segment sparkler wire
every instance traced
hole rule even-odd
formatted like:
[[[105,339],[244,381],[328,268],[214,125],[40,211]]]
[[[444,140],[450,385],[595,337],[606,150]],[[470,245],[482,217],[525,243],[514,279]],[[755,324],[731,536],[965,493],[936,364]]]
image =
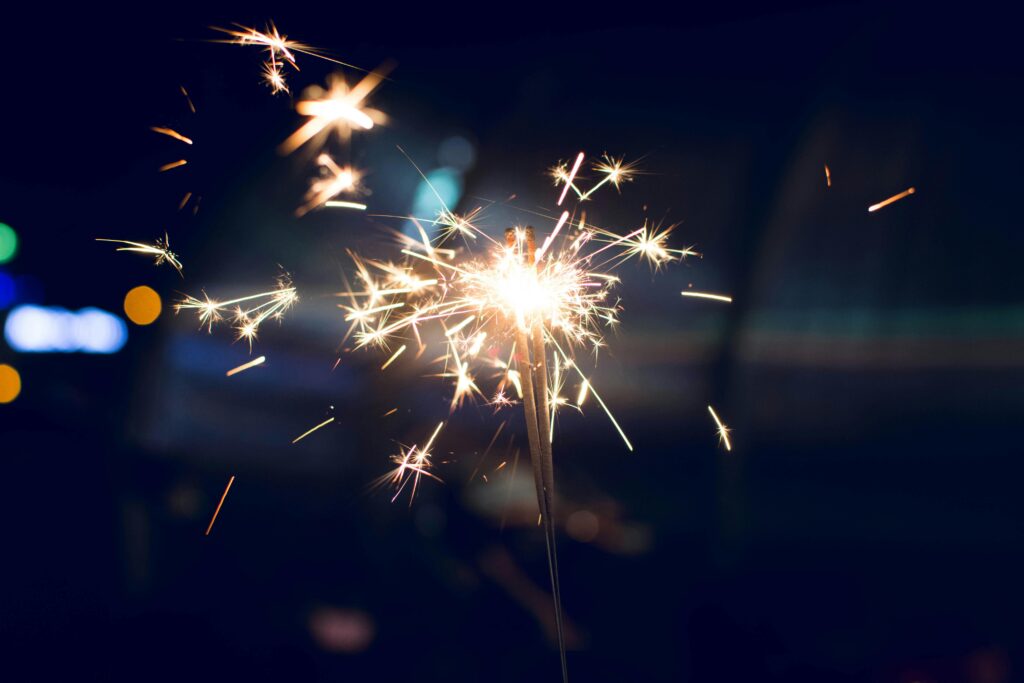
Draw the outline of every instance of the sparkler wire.
[[[517,345],[519,366],[528,370],[521,373],[523,387],[524,411],[539,506],[546,544],[563,681],[568,681],[563,619],[554,522],[552,447],[550,437],[550,418],[548,402],[547,368],[543,334],[539,320],[535,320],[529,332],[522,325],[517,325]],[[528,266],[535,266],[534,256],[536,249],[534,230],[529,226],[525,231],[525,259]],[[507,246],[514,248],[517,242],[515,229],[509,228],[505,234]],[[531,345],[533,357],[531,362]]]

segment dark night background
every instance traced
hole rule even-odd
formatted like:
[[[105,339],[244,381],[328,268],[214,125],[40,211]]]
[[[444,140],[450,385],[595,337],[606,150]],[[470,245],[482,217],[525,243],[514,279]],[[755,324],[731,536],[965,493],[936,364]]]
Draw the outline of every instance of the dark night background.
[[[411,443],[447,415],[448,385],[409,356],[380,374],[380,353],[351,353],[332,371],[344,324],[335,305],[349,248],[373,251],[400,222],[340,210],[293,216],[313,167],[308,155],[278,156],[275,147],[299,122],[287,96],[273,97],[259,80],[259,50],[206,43],[212,25],[276,23],[284,33],[363,67],[394,59],[398,67],[371,100],[392,122],[353,141],[353,161],[369,170],[371,213],[409,214],[418,179],[398,144],[427,171],[444,165],[441,143],[457,135],[475,146],[459,210],[516,193],[529,208],[553,204],[546,167],[583,149],[642,159],[647,174],[594,202],[593,216],[606,226],[679,221],[674,246],[694,245],[705,256],[652,275],[645,265],[624,268],[622,333],[613,335],[593,377],[637,446],[630,455],[597,409],[560,418],[555,443],[562,585],[571,629],[570,675],[573,681],[854,681],[1004,683],[1024,679],[1021,407],[1024,402],[1024,305],[1019,206],[1024,112],[1019,32],[1008,14],[992,8],[791,2],[775,6],[520,5],[283,3],[276,7],[155,6],[4,9],[0,220],[17,230],[21,249],[1,270],[16,286],[0,317],[23,302],[121,313],[126,290],[147,283],[163,296],[164,314],[150,327],[129,326],[127,345],[116,355],[18,353],[0,339],[0,360],[21,372],[22,395],[0,409],[2,562],[0,680],[295,680],[556,681],[560,675],[549,629],[546,564],[527,463],[493,472],[524,440],[515,420],[483,462],[482,450],[499,422],[485,406],[463,409],[440,436],[445,486],[427,482],[412,507],[366,485],[385,471],[396,440]],[[279,264],[293,275],[302,299],[280,325],[265,326],[254,355],[267,354],[267,365],[227,380],[223,372],[250,357],[227,330],[198,332],[193,318],[168,310],[180,293],[254,291],[273,280]],[[150,241],[167,229],[186,275],[93,241],[96,236]],[[187,168],[155,172],[181,150],[150,127],[171,125],[195,137]],[[301,55],[292,89],[323,82],[333,66]],[[707,403],[735,430],[732,453],[719,449]],[[688,286],[735,295],[731,307],[679,297]],[[231,474],[238,476],[210,537],[202,533]],[[918,194],[870,215],[865,207],[911,186]],[[292,447],[291,439],[331,414],[337,422]],[[186,189],[203,196],[198,214],[176,209]],[[178,86],[187,86],[199,111],[189,114]]]

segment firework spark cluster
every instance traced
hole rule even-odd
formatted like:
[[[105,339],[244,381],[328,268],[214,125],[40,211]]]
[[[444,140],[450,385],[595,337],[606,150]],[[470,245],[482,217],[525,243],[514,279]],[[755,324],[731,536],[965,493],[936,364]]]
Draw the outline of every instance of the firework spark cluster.
[[[481,208],[460,216],[444,205],[437,217],[413,220],[420,239],[405,238],[393,260],[371,259],[351,252],[355,284],[342,293],[340,306],[350,327],[347,337],[355,348],[377,347],[391,355],[381,368],[385,369],[411,345],[422,354],[435,347],[442,377],[451,383],[450,411],[469,401],[482,401],[498,411],[519,405],[525,423],[547,553],[563,676],[567,680],[563,621],[555,535],[553,447],[554,427],[559,409],[583,410],[584,402],[592,395],[630,451],[633,445],[581,365],[605,347],[605,334],[619,325],[620,301],[615,295],[618,268],[632,259],[646,261],[653,270],[697,253],[691,248],[676,248],[668,245],[673,228],[644,225],[628,232],[601,228],[567,210],[545,219],[551,223],[542,239],[533,226],[500,227],[496,237],[483,224]],[[606,155],[591,165],[600,178],[584,191],[579,173],[586,155],[579,154],[571,169],[561,163],[551,171],[562,190],[559,206],[571,188],[581,204],[606,184],[616,188],[633,177],[635,166]],[[392,483],[395,499],[408,488],[413,497],[422,477],[435,477],[429,450],[442,426],[438,426],[425,447],[404,448],[392,458],[393,470],[380,481]],[[576,384],[575,401],[563,394],[571,379]],[[428,228],[438,233],[430,238]]]
[[[125,246],[118,247],[115,251],[133,252],[153,256],[155,265],[170,264],[183,278],[183,266],[178,257],[169,247],[169,239],[166,234],[163,238],[157,238],[152,244],[123,240],[99,238],[96,241],[117,243]]]
[[[212,331],[213,326],[227,317],[231,320],[238,339],[247,341],[251,345],[256,338],[261,324],[268,320],[280,320],[288,309],[295,304],[298,299],[297,291],[287,274],[283,274],[278,277],[276,286],[271,290],[222,301],[212,299],[204,292],[201,299],[188,295],[176,305],[176,310],[195,310],[201,325],[206,326],[208,331]]]
[[[379,260],[352,253],[355,284],[340,294],[345,318],[350,325],[348,338],[354,348],[378,347],[390,355],[384,367],[411,346],[421,354],[436,346],[441,376],[451,382],[451,411],[473,399],[501,409],[526,403],[525,383],[545,386],[543,393],[534,397],[542,408],[545,437],[550,442],[558,409],[568,408],[582,411],[584,401],[593,396],[628,448],[631,442],[581,366],[605,347],[605,334],[619,324],[620,301],[615,297],[619,266],[635,258],[656,269],[697,253],[692,249],[669,246],[673,226],[658,228],[648,224],[624,233],[595,226],[565,210],[551,222],[543,240],[532,226],[505,228],[497,238],[483,225],[481,208],[459,216],[446,207],[434,218],[414,220],[420,239],[404,239],[394,260]],[[567,170],[558,176],[565,187],[574,187],[579,199],[588,198],[602,185],[616,186],[631,179],[634,167],[604,156],[592,165],[601,178],[583,191]],[[563,395],[571,381],[576,386],[572,396]],[[541,378],[537,376],[536,367],[546,368]]]
[[[349,251],[352,267],[338,306],[349,329],[342,344],[350,349],[378,349],[382,371],[413,356],[437,363],[437,376],[450,384],[449,414],[468,403],[480,403],[508,416],[494,437],[513,419],[524,421],[547,552],[564,679],[567,674],[555,535],[553,443],[560,410],[584,411],[587,401],[596,403],[629,450],[634,446],[593,382],[591,370],[612,331],[619,326],[622,303],[617,295],[622,266],[635,261],[655,271],[698,254],[692,247],[672,246],[674,226],[647,221],[626,229],[600,227],[584,211],[602,189],[620,192],[641,173],[636,162],[607,154],[592,158],[583,152],[546,170],[558,193],[551,213],[530,212],[532,225],[491,225],[483,207],[458,214],[445,205],[435,216],[410,218],[417,236],[402,235],[393,251],[383,259]],[[371,105],[370,98],[386,79],[387,67],[364,73],[352,84],[342,73],[329,74],[324,85],[310,85],[294,98],[294,109],[303,121],[278,147],[280,154],[296,154],[316,168],[295,214],[300,217],[322,208],[366,209],[366,172],[352,165],[353,137],[386,123],[389,117]],[[191,311],[208,331],[225,322],[251,349],[264,322],[280,319],[299,299],[289,275],[281,274],[271,289],[222,300],[185,294],[175,311]],[[214,29],[227,37],[217,41],[263,50],[262,75],[273,94],[292,94],[288,80],[303,55],[350,67],[315,48],[288,38],[271,23],[262,31],[240,25]],[[376,485],[391,487],[392,502],[407,493],[410,503],[427,479],[441,481],[433,453],[446,423],[444,419],[413,445],[400,445]],[[102,239],[119,245],[117,250],[152,256],[157,265],[168,263],[183,277],[183,266],[165,236],[153,243]],[[731,452],[730,430],[711,405],[707,407],[722,446]],[[195,140],[174,128],[154,125],[151,131],[191,148]],[[682,296],[730,304],[730,295],[687,290]],[[337,421],[332,415],[292,439],[294,445]],[[228,378],[265,363],[265,355],[226,371]],[[913,187],[868,208],[871,213],[915,193]],[[231,476],[207,530],[208,535],[235,478]],[[163,164],[161,172],[187,165],[185,157]],[[832,187],[831,170],[825,165],[826,187]],[[193,114],[196,110],[186,90],[181,89]]]
[[[253,46],[262,48],[265,54],[262,70],[263,79],[274,94],[290,92],[285,75],[285,68],[289,67],[295,71],[299,70],[296,54],[306,55],[351,68],[358,68],[329,56],[315,47],[290,39],[279,31],[272,21],[268,23],[263,31],[235,23],[231,28],[211,27],[215,31],[225,34],[227,38],[215,41],[244,46]]]

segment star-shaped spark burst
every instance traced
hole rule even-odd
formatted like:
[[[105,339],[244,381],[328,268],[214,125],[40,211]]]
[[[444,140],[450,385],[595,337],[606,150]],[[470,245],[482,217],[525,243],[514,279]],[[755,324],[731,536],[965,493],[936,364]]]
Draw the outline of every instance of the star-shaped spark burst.
[[[572,189],[580,203],[587,200],[599,189],[606,184],[610,184],[620,191],[622,183],[631,181],[638,172],[636,168],[637,162],[625,163],[623,157],[616,158],[605,153],[600,159],[594,162],[592,166],[594,171],[601,175],[601,179],[584,192],[577,183],[579,179],[577,175],[582,157],[577,158],[571,169],[566,163],[560,162],[547,171],[554,181],[556,187],[563,186],[563,191],[563,199],[567,190]]]
[[[725,425],[721,420],[712,406],[708,405],[707,408],[716,425],[718,435],[720,444],[725,446],[727,451],[732,451],[732,446],[729,434],[733,431]]]
[[[400,445],[400,452],[389,457],[394,466],[392,471],[382,476],[375,482],[375,486],[390,484],[394,491],[392,502],[398,499],[411,481],[410,500],[411,505],[422,477],[428,477],[440,482],[440,478],[432,472],[432,447],[434,442],[444,425],[442,421],[437,426],[423,447]]]
[[[273,290],[222,301],[211,299],[204,291],[202,300],[189,295],[175,306],[176,313],[182,310],[196,310],[201,326],[206,326],[210,333],[214,324],[222,320],[226,314],[231,316],[237,339],[244,339],[249,342],[250,350],[257,336],[260,325],[268,319],[282,320],[283,315],[298,299],[297,292],[287,274],[282,274]]]
[[[383,69],[366,74],[355,86],[350,88],[342,74],[335,74],[330,78],[326,89],[312,85],[296,104],[296,111],[309,119],[281,144],[280,151],[285,154],[293,152],[315,138],[333,130],[344,143],[349,141],[353,129],[368,130],[387,121],[387,117],[382,112],[365,106],[364,102],[383,80],[385,75]]]
[[[305,196],[305,203],[296,210],[296,215],[301,216],[342,194],[346,194],[354,196],[359,195],[363,190],[360,184],[362,176],[361,172],[349,166],[339,166],[330,155],[323,153],[318,156],[319,175],[311,180]]]
[[[253,46],[262,47],[266,54],[263,69],[264,80],[271,87],[273,94],[289,92],[283,69],[286,64],[298,72],[299,68],[295,54],[302,54],[321,59],[343,66],[360,70],[359,67],[334,59],[315,47],[290,39],[279,31],[273,22],[268,22],[263,32],[237,23],[233,28],[210,27],[216,31],[229,35],[228,39],[213,41],[245,46]]]
[[[116,251],[134,252],[154,256],[155,265],[159,266],[164,263],[168,263],[183,277],[183,266],[176,254],[169,249],[169,239],[166,232],[164,238],[157,238],[152,245],[139,242],[124,240],[99,238],[95,241],[108,242],[125,245],[116,249]]]

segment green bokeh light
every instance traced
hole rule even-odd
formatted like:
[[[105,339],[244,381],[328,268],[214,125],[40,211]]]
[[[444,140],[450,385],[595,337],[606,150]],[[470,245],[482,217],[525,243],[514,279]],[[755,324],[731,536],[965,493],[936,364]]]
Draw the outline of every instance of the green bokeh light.
[[[7,263],[13,259],[18,249],[18,238],[16,232],[7,224],[0,222],[0,264]]]

